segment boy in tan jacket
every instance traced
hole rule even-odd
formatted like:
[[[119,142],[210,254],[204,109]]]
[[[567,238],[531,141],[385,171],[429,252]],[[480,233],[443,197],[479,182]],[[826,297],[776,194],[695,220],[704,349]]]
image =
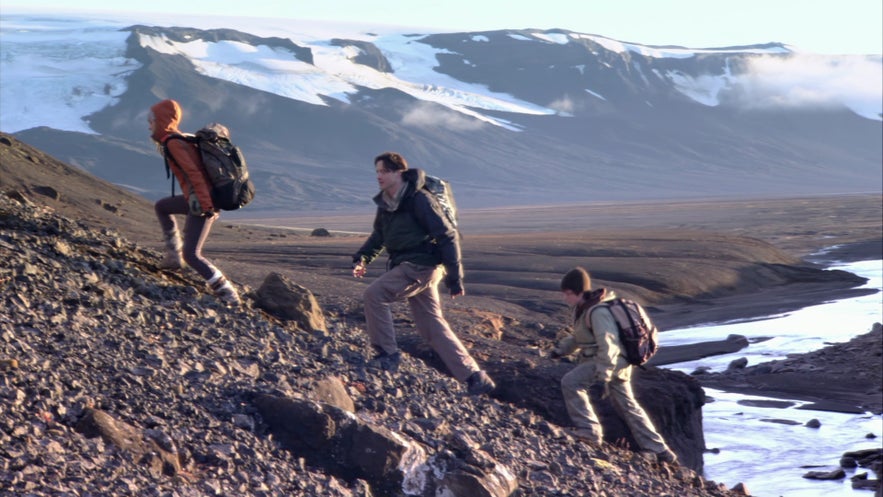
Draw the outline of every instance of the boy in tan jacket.
[[[575,352],[579,354],[578,365],[563,377],[561,383],[562,391],[568,413],[576,428],[572,433],[578,438],[601,444],[603,440],[603,429],[590,403],[589,391],[597,392],[601,399],[609,397],[614,407],[630,429],[641,450],[653,452],[660,462],[674,463],[678,459],[667,445],[635,398],[630,384],[632,367],[622,354],[618,328],[612,313],[604,303],[617,297],[613,291],[605,288],[592,290],[590,276],[585,269],[578,267],[567,272],[560,283],[564,301],[574,308],[573,319],[573,333],[560,340],[552,353],[557,356],[569,355]]]

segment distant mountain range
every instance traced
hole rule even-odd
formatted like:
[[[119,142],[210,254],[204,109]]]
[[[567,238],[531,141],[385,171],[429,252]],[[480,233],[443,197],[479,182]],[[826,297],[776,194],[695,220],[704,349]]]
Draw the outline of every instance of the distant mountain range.
[[[397,150],[413,165],[451,180],[462,208],[573,202],[795,195],[882,191],[883,186],[883,95],[865,75],[880,77],[881,56],[822,56],[800,53],[782,44],[704,49],[647,46],[561,30],[509,30],[477,33],[375,34],[322,39],[263,35],[231,18],[231,29],[128,25],[45,16],[3,16],[0,50],[0,129],[65,161],[152,199],[168,194],[171,186],[147,131],[146,111],[157,100],[174,97],[185,109],[183,129],[191,131],[212,120],[227,124],[247,157],[259,192],[249,214],[366,209],[376,189],[372,160],[380,151]]]

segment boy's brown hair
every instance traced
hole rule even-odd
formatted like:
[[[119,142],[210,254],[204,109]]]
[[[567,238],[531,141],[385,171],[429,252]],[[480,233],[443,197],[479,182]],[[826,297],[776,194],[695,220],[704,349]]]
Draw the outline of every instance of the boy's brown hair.
[[[576,267],[565,274],[561,281],[561,291],[568,290],[577,295],[579,295],[591,289],[591,280],[587,271],[581,267]]]

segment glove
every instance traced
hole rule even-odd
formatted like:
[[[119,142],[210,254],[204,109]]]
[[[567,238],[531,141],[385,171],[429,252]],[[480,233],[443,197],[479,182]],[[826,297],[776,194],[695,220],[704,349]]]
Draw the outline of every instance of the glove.
[[[604,381],[597,381],[589,387],[589,392],[599,399],[603,400],[609,398],[609,383]]]

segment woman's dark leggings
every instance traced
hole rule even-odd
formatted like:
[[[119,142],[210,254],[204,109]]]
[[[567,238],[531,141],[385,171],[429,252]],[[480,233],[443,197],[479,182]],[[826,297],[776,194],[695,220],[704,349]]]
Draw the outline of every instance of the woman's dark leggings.
[[[187,199],[183,196],[178,195],[161,199],[155,203],[155,211],[165,237],[177,230],[177,224],[174,215],[186,215],[186,220],[182,234],[183,240],[183,260],[198,273],[207,280],[220,273],[202,254],[202,247],[211,229],[213,222],[218,216],[205,217],[190,215]]]

